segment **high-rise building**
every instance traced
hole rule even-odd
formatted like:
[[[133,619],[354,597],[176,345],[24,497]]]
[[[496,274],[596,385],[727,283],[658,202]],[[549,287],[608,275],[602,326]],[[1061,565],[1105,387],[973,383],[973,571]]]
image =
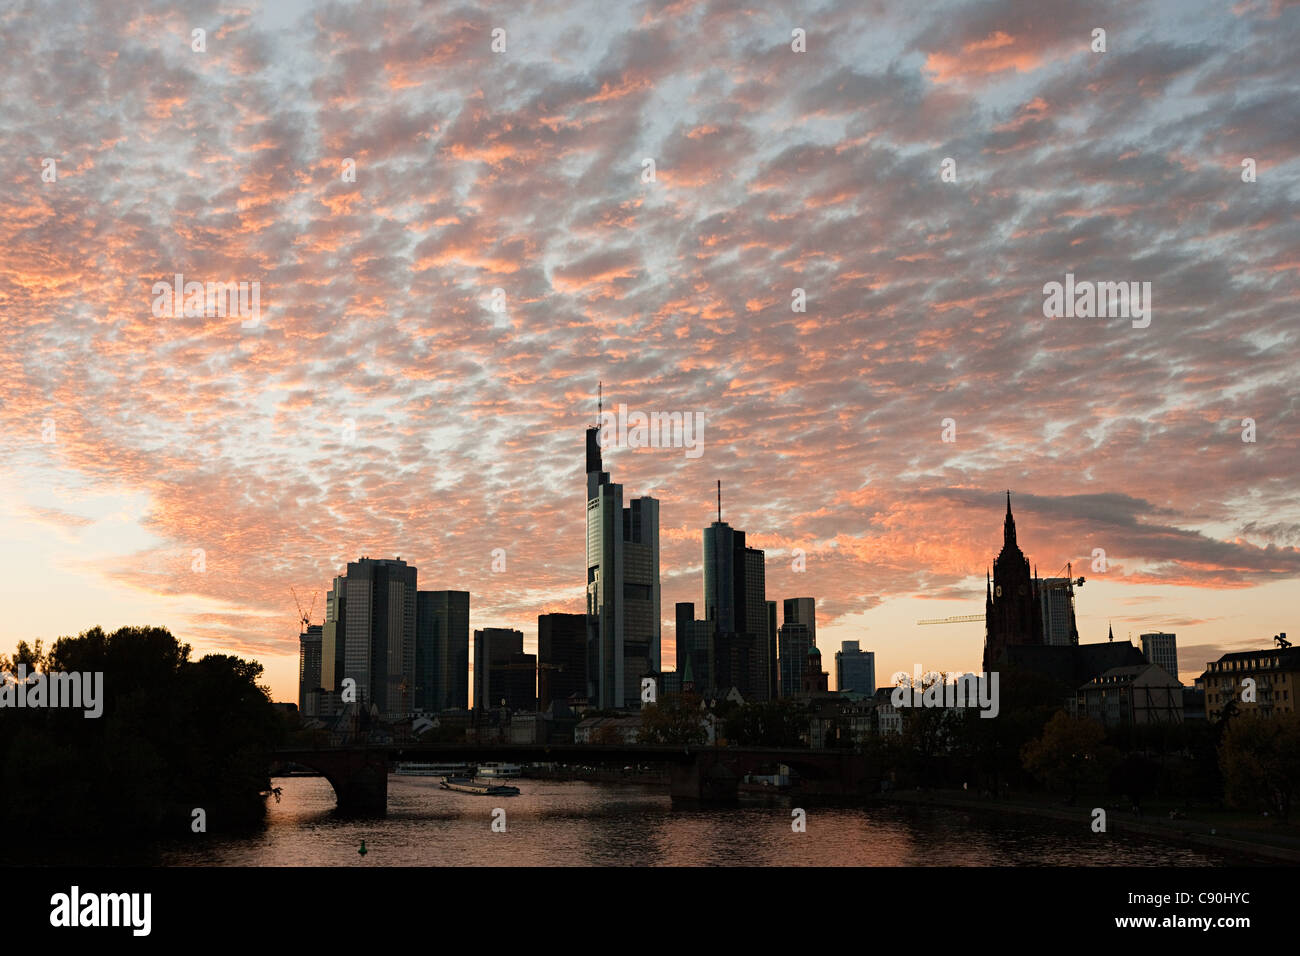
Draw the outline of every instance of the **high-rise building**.
[[[1043,646],[1042,606],[1040,602],[1036,578],[1031,572],[1029,561],[1017,545],[1015,525],[1008,492],[1006,513],[1004,521],[1004,544],[986,584],[986,636],[982,668],[987,672],[994,669],[1008,647],[1028,645]]]
[[[712,621],[695,619],[694,614],[695,605],[690,602],[679,602],[675,606],[676,640],[676,670],[682,677],[684,690],[685,676],[689,670],[694,690],[707,691],[715,689],[713,677],[716,669],[715,660],[714,628]]]
[[[1073,605],[1071,580],[1067,578],[1043,578],[1034,581],[1039,597],[1042,626],[1042,643],[1047,645],[1066,646],[1078,644],[1078,635]]]
[[[815,645],[816,641],[815,599],[811,597],[801,597],[797,598],[788,598],[783,601],[783,622],[791,624],[803,624],[808,627],[811,640]]]
[[[480,719],[485,710],[503,706],[511,711],[535,711],[537,702],[536,689],[536,656],[523,653],[523,633],[515,629],[501,628],[486,628],[474,630],[474,708],[476,719]]]
[[[1173,677],[1178,679],[1178,671],[1176,637],[1175,633],[1154,632],[1139,635],[1143,656],[1150,662],[1159,666],[1167,673]]]
[[[869,697],[876,693],[874,662],[874,653],[860,650],[859,641],[842,641],[841,650],[836,653],[837,692],[849,691]]]
[[[779,662],[777,606],[775,601],[766,600],[769,671],[770,675],[769,690],[769,699],[777,699],[780,695],[780,677]]]
[[[315,716],[315,707],[312,703],[311,693],[321,688],[322,672],[322,625],[308,625],[300,635],[299,702],[299,713],[308,716]]]
[[[587,626],[585,614],[551,613],[538,616],[538,687],[539,709],[545,712],[555,700],[566,702],[572,697],[585,697],[587,692],[586,657]]]
[[[435,712],[468,708],[470,593],[465,591],[417,591],[416,657],[414,705],[417,710]]]
[[[704,597],[705,616],[714,626],[716,681],[719,690],[734,685],[746,700],[768,700],[772,681],[768,629],[769,619],[765,594],[764,552],[745,546],[745,532],[733,528],[719,519],[703,531]]]
[[[779,661],[781,680],[781,696],[787,698],[798,696],[802,689],[804,672],[807,666],[809,650],[817,645],[813,644],[810,625],[786,621],[779,630]]]
[[[639,708],[641,678],[660,672],[660,625],[659,532],[658,500],[644,495],[623,506],[623,486],[611,482],[609,473],[603,470],[598,428],[590,427],[586,433],[587,501],[587,677],[589,701],[598,708]]]
[[[322,630],[322,668],[321,687],[327,691],[339,691],[345,668],[346,606],[346,576],[336,576],[327,594],[326,615]]]
[[[416,609],[417,571],[399,558],[393,560],[364,558],[348,564],[345,579],[346,616],[344,677],[355,679],[359,703],[367,710],[374,709],[384,719],[400,719],[409,716],[415,680]]]

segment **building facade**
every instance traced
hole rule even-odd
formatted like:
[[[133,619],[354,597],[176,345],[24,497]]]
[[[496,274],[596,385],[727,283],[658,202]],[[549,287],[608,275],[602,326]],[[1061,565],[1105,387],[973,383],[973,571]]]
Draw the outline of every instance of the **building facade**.
[[[1141,651],[1148,661],[1161,667],[1168,673],[1176,677],[1178,676],[1176,637],[1174,633],[1155,632],[1140,634]]]
[[[322,688],[322,625],[308,625],[300,635],[299,702],[299,712],[305,716],[316,716],[319,699],[318,691]]]
[[[538,688],[539,708],[544,711],[556,700],[567,701],[573,698],[585,698],[587,691],[587,626],[585,614],[550,613],[538,616]]]
[[[344,583],[346,600],[344,677],[355,680],[359,704],[387,719],[400,719],[410,714],[414,683],[416,631],[416,569],[398,558],[393,560],[364,558],[348,564]]]
[[[1226,654],[1207,665],[1207,669],[1200,679],[1204,686],[1206,715],[1209,720],[1218,720],[1226,706],[1233,701],[1238,712],[1255,711],[1266,717],[1279,713],[1287,713],[1296,711],[1296,694],[1300,678],[1300,648],[1288,647]]]
[[[469,704],[469,641],[470,593],[465,591],[418,591],[414,708],[426,712],[438,712],[453,709],[466,709]]]
[[[1183,722],[1183,684],[1158,665],[1148,664],[1111,668],[1079,688],[1075,713],[1098,721],[1107,727],[1156,724],[1179,724]]]
[[[473,706],[476,722],[480,722],[493,709],[502,708],[511,713],[521,710],[531,712],[537,711],[536,681],[537,657],[523,652],[523,634],[520,630],[505,628],[486,628],[474,630]]]
[[[850,692],[872,698],[876,691],[874,663],[874,653],[860,650],[859,641],[842,641],[841,650],[836,653],[836,670],[837,692]]]
[[[623,507],[623,486],[612,482],[603,467],[599,437],[600,428],[592,427],[586,431],[587,517],[587,692],[592,705],[601,708],[639,708],[641,678],[660,672],[659,502],[645,495]]]

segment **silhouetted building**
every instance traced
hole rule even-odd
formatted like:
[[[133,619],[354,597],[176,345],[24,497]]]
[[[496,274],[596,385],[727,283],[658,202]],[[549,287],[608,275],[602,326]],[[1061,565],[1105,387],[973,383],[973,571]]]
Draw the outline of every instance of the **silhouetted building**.
[[[1100,722],[1107,727],[1154,724],[1180,724],[1183,720],[1183,685],[1160,666],[1148,662],[1136,665],[1111,668],[1079,688],[1076,711],[1081,716],[1087,716]]]
[[[499,628],[485,628],[474,631],[474,708],[477,722],[478,716],[494,708],[503,708],[509,712],[519,710],[536,711],[536,656],[523,653],[523,633],[515,629]]]
[[[859,641],[843,641],[841,650],[836,653],[837,689],[840,693],[851,692],[868,697],[874,696],[876,689],[874,663],[874,653],[860,650]]]
[[[308,716],[315,716],[320,695],[312,696],[312,691],[320,691],[322,675],[322,625],[308,625],[300,637],[299,700],[298,706],[301,713]]]
[[[769,698],[775,700],[780,696],[780,680],[779,659],[777,606],[775,601],[766,601],[769,670],[770,671]]]
[[[417,622],[415,708],[430,712],[467,708],[469,700],[469,640],[470,594],[465,591],[417,591]]]
[[[1172,633],[1154,632],[1139,635],[1142,651],[1147,660],[1159,666],[1176,678],[1178,674],[1176,635]]]
[[[781,696],[788,698],[794,697],[800,694],[803,686],[803,677],[807,666],[809,649],[813,646],[809,625],[787,622],[779,629],[779,661],[781,681]]]
[[[688,663],[694,688],[700,690],[712,689],[715,670],[714,622],[694,619],[694,604],[690,602],[678,602],[675,606],[676,654],[676,669],[684,681]]]
[[[348,564],[344,583],[347,604],[344,677],[355,679],[359,704],[368,711],[372,706],[384,719],[402,719],[410,713],[415,669],[417,571],[399,558],[393,560],[364,558]]]
[[[553,613],[538,616],[538,688],[539,708],[545,712],[554,701],[566,702],[573,696],[584,697],[587,689],[587,620],[585,614]]]
[[[984,671],[991,671],[1009,646],[1043,645],[1042,613],[1038,589],[1029,562],[1017,544],[1015,525],[1008,491],[1006,516],[1004,522],[1004,545],[994,564],[992,574],[986,585],[986,636],[983,663]]]
[[[326,615],[322,630],[322,670],[321,687],[327,691],[339,691],[345,668],[346,624],[346,576],[335,576],[326,598]]]
[[[745,532],[736,530],[719,520],[703,531],[704,595],[705,616],[714,626],[716,686],[720,689],[734,685],[747,700],[768,700],[772,680],[769,656],[768,614],[765,593],[764,552],[745,546]]]
[[[814,644],[809,650],[807,656],[807,661],[802,678],[801,692],[803,696],[809,696],[828,693],[828,674],[822,670],[821,653]]]
[[[601,708],[634,708],[640,705],[640,678],[660,672],[660,605],[658,500],[646,495],[633,500],[628,508],[623,507],[623,487],[612,482],[602,465],[599,428],[591,427],[586,431],[587,505],[587,689],[592,705]]]

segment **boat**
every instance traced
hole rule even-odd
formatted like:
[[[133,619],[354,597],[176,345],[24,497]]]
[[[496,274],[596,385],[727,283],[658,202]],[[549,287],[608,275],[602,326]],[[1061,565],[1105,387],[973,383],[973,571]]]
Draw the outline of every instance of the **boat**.
[[[467,763],[417,762],[398,762],[395,767],[393,773],[399,775],[450,777],[460,777],[471,778],[475,776],[475,766]]]
[[[470,778],[458,777],[445,777],[440,785],[444,789],[476,795],[503,796],[510,796],[519,795],[521,791],[518,787],[507,785],[495,784]]]
[[[519,764],[499,763],[491,762],[480,764],[476,776],[487,779],[512,779],[521,776],[521,768]]]

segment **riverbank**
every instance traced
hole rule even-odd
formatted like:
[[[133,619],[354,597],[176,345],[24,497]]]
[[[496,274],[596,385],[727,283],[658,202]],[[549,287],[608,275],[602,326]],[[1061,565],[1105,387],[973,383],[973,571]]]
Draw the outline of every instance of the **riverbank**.
[[[1154,839],[1252,857],[1263,863],[1300,863],[1300,837],[1237,826],[1229,828],[1218,822],[1181,817],[1175,820],[1152,816],[1140,818],[1112,807],[1107,807],[1107,834],[1138,835]],[[1072,823],[1086,827],[1092,826],[1092,807],[1081,805],[1071,807],[1022,799],[995,800],[970,794],[965,791],[893,791],[877,795],[879,801],[900,805],[958,808],[982,813],[1023,815]]]

